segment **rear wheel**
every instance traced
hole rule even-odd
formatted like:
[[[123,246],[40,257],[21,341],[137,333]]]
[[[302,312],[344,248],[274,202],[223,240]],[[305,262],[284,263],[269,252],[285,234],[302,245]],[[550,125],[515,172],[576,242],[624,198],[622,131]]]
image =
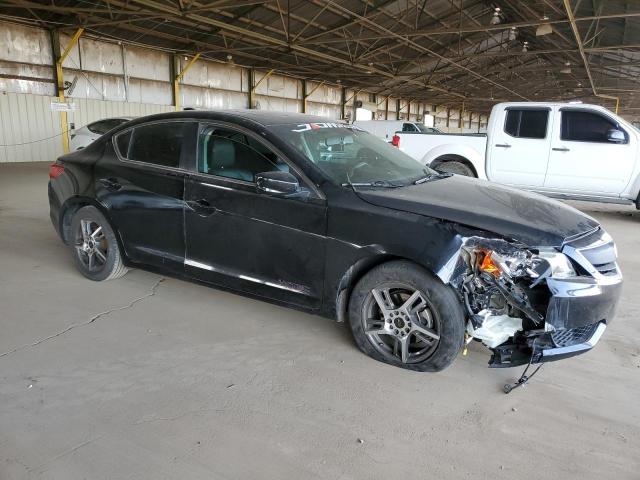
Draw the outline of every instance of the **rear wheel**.
[[[393,261],[377,267],[363,277],[354,288],[349,305],[349,320],[351,329],[358,347],[366,354],[377,360],[404,368],[419,371],[440,371],[449,366],[462,348],[464,337],[464,317],[460,302],[453,291],[421,267],[406,261]]]
[[[445,173],[450,173],[472,177],[476,177],[471,167],[460,161],[454,160],[449,160],[441,163],[435,167],[435,170]]]
[[[81,273],[88,278],[95,281],[100,281],[118,278],[126,274],[128,270],[124,264],[115,234],[106,219],[98,209],[92,206],[87,206],[78,210],[74,215],[71,222],[72,240],[71,245],[72,253],[76,266]]]

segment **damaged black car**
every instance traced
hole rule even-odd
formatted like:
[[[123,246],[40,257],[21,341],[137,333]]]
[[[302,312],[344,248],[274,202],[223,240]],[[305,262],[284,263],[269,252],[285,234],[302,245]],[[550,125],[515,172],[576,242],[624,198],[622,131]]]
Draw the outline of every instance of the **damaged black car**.
[[[417,371],[439,371],[450,365],[468,342],[476,339],[492,351],[490,366],[501,367],[543,363],[581,354],[594,347],[613,318],[622,283],[615,244],[595,220],[560,202],[476,179],[434,172],[385,142],[352,126],[307,115],[246,110],[212,112],[190,111],[139,118],[110,131],[85,149],[60,157],[50,168],[49,196],[52,224],[69,249],[79,271],[93,281],[117,279],[133,267],[162,272],[347,322],[361,351],[378,360]]]

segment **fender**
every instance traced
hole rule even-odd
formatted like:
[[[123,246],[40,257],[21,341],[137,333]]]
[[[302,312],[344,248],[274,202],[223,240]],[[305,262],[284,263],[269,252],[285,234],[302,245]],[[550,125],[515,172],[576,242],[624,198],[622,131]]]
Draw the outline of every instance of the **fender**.
[[[85,206],[93,206],[99,210],[104,216],[115,235],[121,252],[125,253],[125,263],[127,263],[126,254],[120,232],[115,226],[110,216],[107,208],[96,200],[88,197],[78,196],[73,196],[66,200],[60,209],[59,222],[59,230],[61,234],[63,242],[68,246],[70,238],[71,219],[74,212]]]
[[[478,174],[478,178],[487,179],[484,162],[484,156],[472,147],[465,145],[451,143],[437,146],[427,152],[420,162],[425,165],[430,166],[434,160],[444,156],[456,155],[467,159],[473,166]]]
[[[637,201],[640,196],[640,172],[634,172],[634,176],[625,190],[621,196],[630,200],[634,202],[638,205]]]

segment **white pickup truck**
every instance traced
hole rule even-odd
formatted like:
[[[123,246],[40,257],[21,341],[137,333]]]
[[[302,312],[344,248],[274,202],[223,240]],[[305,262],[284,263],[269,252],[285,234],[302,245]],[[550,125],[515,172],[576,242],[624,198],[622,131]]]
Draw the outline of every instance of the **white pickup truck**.
[[[615,203],[634,203],[640,209],[640,131],[623,119],[603,107],[584,104],[550,103],[503,103],[493,106],[486,135],[397,133],[393,143],[403,151],[422,163],[438,170],[472,176],[538,192],[552,197]]]

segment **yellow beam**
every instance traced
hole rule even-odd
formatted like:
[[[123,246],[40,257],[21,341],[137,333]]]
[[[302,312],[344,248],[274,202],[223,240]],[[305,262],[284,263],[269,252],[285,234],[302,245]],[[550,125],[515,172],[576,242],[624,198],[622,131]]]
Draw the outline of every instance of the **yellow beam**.
[[[77,43],[81,35],[84,31],[83,27],[79,28],[71,39],[69,43],[58,61],[61,65],[62,64],[73,48]]]
[[[354,92],[350,97],[345,100],[345,104],[352,100],[352,99],[362,91],[362,89],[355,91]]]
[[[619,109],[620,99],[619,97],[602,94],[596,94],[597,97],[614,100],[616,101],[615,112],[617,114],[619,113]]]
[[[323,80],[310,91],[311,92],[306,93],[305,98],[307,98],[310,96],[317,90],[326,82]]]
[[[267,79],[273,74],[275,70],[274,69],[270,69],[253,87],[252,85],[252,91],[255,92],[255,91],[260,84]]]
[[[304,91],[303,102],[303,113],[307,113],[307,100],[309,96],[310,96],[317,90],[326,82],[323,80],[315,86],[312,90],[308,92]]]
[[[64,84],[64,77],[62,65],[64,61],[77,43],[85,28],[78,28],[65,49],[56,61],[56,70],[57,90],[59,103],[66,103]],[[63,151],[65,154],[70,152],[68,128],[68,116],[66,111],[59,111],[62,135]]]
[[[384,103],[389,97],[390,96],[385,96],[387,97],[382,97],[382,99],[379,103],[378,101],[377,104],[378,107]]]
[[[197,53],[185,66],[175,77],[173,83],[174,95],[175,111],[180,111],[180,82],[186,73],[199,58],[202,53]]]

